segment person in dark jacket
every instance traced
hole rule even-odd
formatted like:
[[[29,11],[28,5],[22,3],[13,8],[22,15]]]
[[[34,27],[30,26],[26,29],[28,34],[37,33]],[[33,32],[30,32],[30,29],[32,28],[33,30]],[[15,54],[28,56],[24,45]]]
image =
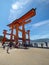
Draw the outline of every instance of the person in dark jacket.
[[[9,53],[9,49],[11,49],[13,45],[13,44],[14,43],[10,42],[7,47],[7,53]]]

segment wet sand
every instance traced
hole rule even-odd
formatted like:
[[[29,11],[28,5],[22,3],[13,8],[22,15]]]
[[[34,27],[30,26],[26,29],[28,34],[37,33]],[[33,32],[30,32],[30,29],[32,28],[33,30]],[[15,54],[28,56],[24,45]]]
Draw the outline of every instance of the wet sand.
[[[8,51],[11,53],[8,53],[10,54],[6,53],[6,48],[4,51],[3,48],[0,48],[0,65],[49,65],[49,49],[36,48],[22,49],[12,49]]]

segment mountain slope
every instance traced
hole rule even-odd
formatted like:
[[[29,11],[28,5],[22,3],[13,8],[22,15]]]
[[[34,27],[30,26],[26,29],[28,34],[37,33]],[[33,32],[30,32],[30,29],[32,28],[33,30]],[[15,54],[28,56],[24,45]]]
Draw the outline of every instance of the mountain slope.
[[[32,42],[49,42],[49,39],[47,38],[42,39],[32,40],[30,41]]]

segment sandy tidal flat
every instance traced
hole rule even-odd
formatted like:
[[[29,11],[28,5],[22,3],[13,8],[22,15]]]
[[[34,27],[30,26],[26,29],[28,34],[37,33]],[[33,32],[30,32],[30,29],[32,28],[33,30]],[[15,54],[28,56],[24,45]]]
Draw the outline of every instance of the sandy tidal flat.
[[[44,49],[36,48],[22,49],[13,49],[9,50],[10,54],[7,54],[6,52],[6,48],[4,51],[3,48],[0,48],[0,65],[49,65],[49,49]]]

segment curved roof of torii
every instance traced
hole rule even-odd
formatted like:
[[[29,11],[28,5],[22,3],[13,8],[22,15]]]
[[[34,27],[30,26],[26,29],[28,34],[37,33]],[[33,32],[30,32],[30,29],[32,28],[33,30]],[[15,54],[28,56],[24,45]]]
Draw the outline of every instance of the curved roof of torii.
[[[23,22],[36,15],[36,9],[33,8],[21,17],[20,18],[15,20],[11,23],[7,25],[7,26],[11,27],[16,25],[14,24],[21,24]]]

